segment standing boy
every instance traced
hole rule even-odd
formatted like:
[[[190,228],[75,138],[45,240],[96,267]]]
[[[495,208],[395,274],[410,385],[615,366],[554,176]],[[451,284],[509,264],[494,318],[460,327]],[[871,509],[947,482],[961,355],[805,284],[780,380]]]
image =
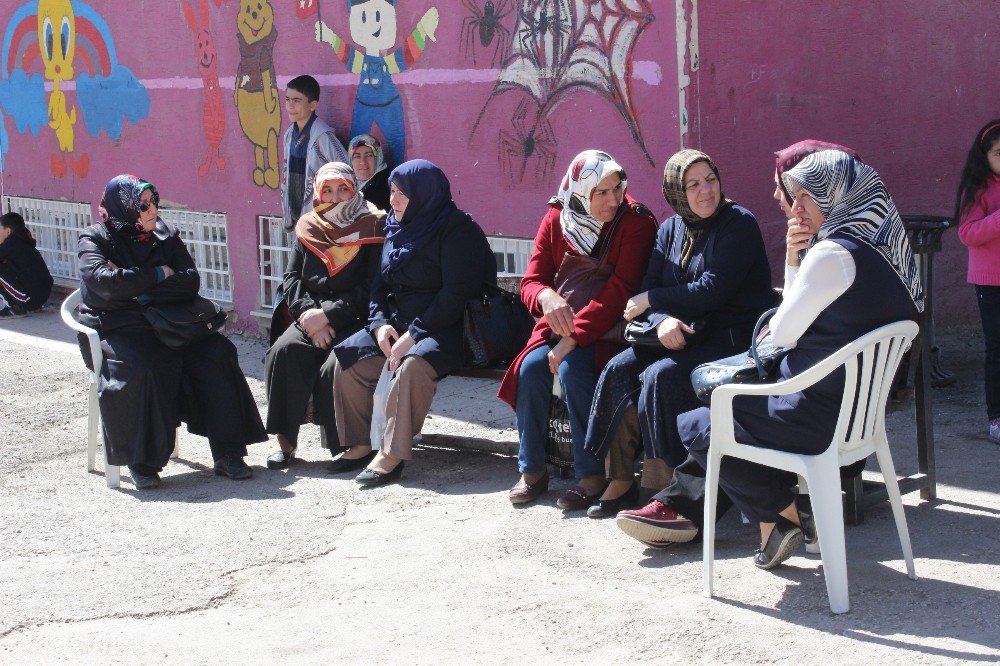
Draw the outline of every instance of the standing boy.
[[[316,79],[308,75],[301,75],[288,82],[285,98],[285,106],[291,125],[284,134],[284,152],[286,160],[282,189],[283,222],[286,231],[292,231],[300,216],[312,210],[312,191],[314,175],[322,165],[334,161],[349,163],[346,150],[336,137],[333,129],[316,116],[315,110],[318,104],[320,88]]]
[[[53,281],[41,255],[36,248],[36,242],[27,229],[22,216],[14,211],[0,216],[0,319],[26,315],[28,312],[40,309],[50,297]]]

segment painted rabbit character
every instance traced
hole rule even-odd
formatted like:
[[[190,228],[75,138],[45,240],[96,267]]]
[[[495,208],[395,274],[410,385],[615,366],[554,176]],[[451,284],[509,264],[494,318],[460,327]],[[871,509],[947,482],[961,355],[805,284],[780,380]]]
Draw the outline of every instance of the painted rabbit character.
[[[277,189],[280,181],[278,162],[278,146],[281,121],[281,112],[273,59],[274,46],[277,38],[273,9],[268,0],[241,0],[239,11],[236,18],[239,37],[240,60],[235,83],[234,98],[242,130],[255,148],[255,165],[253,176],[256,185]]]
[[[225,161],[221,154],[220,147],[225,128],[225,116],[222,93],[217,72],[217,53],[210,27],[208,8],[208,0],[201,0],[199,21],[189,3],[185,0],[182,4],[188,26],[195,37],[195,43],[198,60],[198,70],[203,82],[204,95],[203,102],[203,130],[205,139],[208,145],[208,152],[203,163],[198,167],[198,174],[202,177],[206,176],[214,160],[217,168],[222,171],[225,167]]]

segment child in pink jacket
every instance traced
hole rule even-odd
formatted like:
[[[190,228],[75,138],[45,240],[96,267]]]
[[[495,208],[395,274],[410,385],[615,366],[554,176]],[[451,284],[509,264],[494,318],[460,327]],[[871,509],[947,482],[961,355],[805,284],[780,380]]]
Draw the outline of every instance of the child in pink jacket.
[[[1000,119],[994,119],[980,130],[968,154],[958,189],[955,218],[959,223],[958,233],[961,240],[969,249],[968,281],[975,286],[985,338],[985,388],[990,440],[1000,445]]]

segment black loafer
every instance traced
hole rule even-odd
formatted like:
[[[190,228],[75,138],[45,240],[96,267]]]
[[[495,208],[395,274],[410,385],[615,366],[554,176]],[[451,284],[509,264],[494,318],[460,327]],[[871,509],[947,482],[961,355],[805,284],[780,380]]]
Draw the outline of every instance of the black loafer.
[[[244,480],[252,477],[252,470],[246,463],[242,457],[236,456],[231,456],[224,459],[216,460],[214,464],[214,471],[216,475],[223,476],[236,480]]]
[[[382,473],[365,468],[355,479],[361,486],[368,487],[374,487],[394,482],[399,480],[404,466],[404,461],[400,461],[394,469],[386,473]]]
[[[808,545],[815,544],[818,540],[818,536],[815,523],[815,519],[812,512],[810,499],[808,495],[796,495],[796,507],[799,515],[800,525],[803,534],[804,542]]]
[[[619,511],[625,510],[635,507],[638,503],[640,489],[638,483],[633,482],[627,491],[622,495],[617,498],[609,500],[601,500],[587,509],[587,517],[598,519],[597,518],[615,517]]]
[[[138,490],[145,490],[157,488],[160,484],[160,479],[157,473],[146,474],[141,473],[130,467],[129,471],[133,481],[134,487]]]
[[[293,447],[289,452],[279,451],[275,452],[269,455],[266,461],[267,469],[282,469],[286,468],[291,464],[295,457],[297,447]]]
[[[354,471],[365,468],[374,458],[378,452],[373,450],[360,458],[352,459],[348,459],[341,457],[332,461],[328,467],[328,473],[333,474],[339,474]]]
[[[756,566],[761,569],[772,569],[788,559],[803,542],[803,533],[801,528],[784,518],[779,516],[763,550],[758,549],[755,553],[753,559]]]

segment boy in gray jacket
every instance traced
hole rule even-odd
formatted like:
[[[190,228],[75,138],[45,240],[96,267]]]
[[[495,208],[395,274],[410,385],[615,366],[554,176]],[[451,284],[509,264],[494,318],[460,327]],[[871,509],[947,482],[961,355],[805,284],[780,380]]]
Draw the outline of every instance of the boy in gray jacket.
[[[281,190],[284,228],[291,232],[300,216],[312,210],[312,190],[315,173],[324,164],[334,161],[350,163],[345,149],[335,135],[334,130],[317,116],[315,112],[319,100],[320,88],[316,79],[308,75],[301,75],[289,81],[286,91],[285,106],[291,124],[283,136],[285,164]]]

